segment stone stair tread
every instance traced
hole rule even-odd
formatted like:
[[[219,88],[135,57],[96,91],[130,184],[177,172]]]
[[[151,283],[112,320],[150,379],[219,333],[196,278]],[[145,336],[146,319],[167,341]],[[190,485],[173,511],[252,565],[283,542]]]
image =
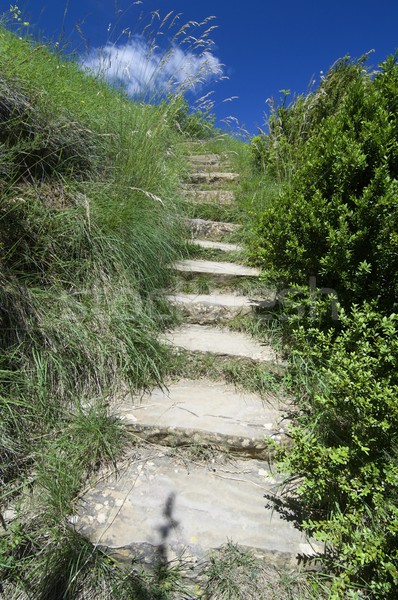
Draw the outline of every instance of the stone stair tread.
[[[220,381],[181,379],[165,388],[158,387],[140,396],[129,395],[111,405],[111,413],[121,421],[124,428],[152,445],[136,445],[127,460],[115,470],[101,470],[97,481],[82,497],[75,514],[70,520],[76,530],[111,553],[117,560],[130,562],[137,557],[149,564],[156,564],[161,551],[168,561],[179,557],[192,566],[192,573],[198,573],[211,552],[230,541],[263,554],[271,565],[295,565],[298,557],[314,555],[315,551],[285,514],[279,515],[267,497],[277,495],[281,477],[272,472],[269,462],[275,451],[272,441],[288,444],[285,400],[274,394],[266,402],[259,396]],[[166,297],[188,314],[187,323],[165,334],[164,341],[188,352],[203,352],[255,361],[264,364],[282,365],[273,349],[242,333],[211,326],[207,323],[223,323],[239,315],[247,314],[259,303],[245,296],[214,293],[210,294],[175,294]],[[203,248],[239,252],[240,246],[218,241],[237,229],[240,225],[197,219],[186,219],[187,224],[193,235],[203,239],[189,241]],[[205,274],[222,278],[242,276],[258,277],[260,270],[233,263],[191,259],[178,261],[171,266],[180,273]],[[189,176],[192,184],[234,182],[240,175],[221,171],[228,168],[215,153],[187,157],[194,172]],[[221,205],[234,201],[233,191],[209,191],[188,189],[186,195],[194,201],[210,197]],[[228,452],[205,462],[194,458],[195,446],[201,449],[209,444]],[[243,456],[247,460],[233,458],[231,453]],[[186,453],[180,447],[189,447]]]
[[[215,242],[210,240],[192,239],[188,242],[193,245],[200,246],[201,248],[219,250],[227,252],[240,252],[243,250],[242,246],[235,244],[223,242]]]
[[[176,302],[180,302],[183,304],[188,304],[192,302],[204,303],[214,306],[222,306],[234,308],[235,307],[246,307],[250,309],[252,308],[254,303],[246,296],[240,296],[232,294],[227,294],[215,293],[213,294],[181,294],[167,295],[167,298],[171,301]]]
[[[188,161],[192,163],[207,164],[211,164],[220,163],[220,155],[216,154],[193,154],[188,157]]]
[[[260,273],[260,269],[245,266],[234,263],[190,259],[174,262],[173,267],[176,271],[188,273],[197,273],[222,276],[229,276],[258,277]]]
[[[260,343],[251,337],[242,332],[238,332],[207,325],[186,324],[167,333],[163,337],[165,341],[179,348],[194,352],[210,352],[217,355],[229,356],[249,359],[256,362],[278,362],[278,358],[275,352],[270,346]]]
[[[189,178],[192,183],[202,183],[225,182],[233,182],[239,180],[239,174],[231,172],[220,172],[216,171],[212,172],[199,171],[197,172],[190,172]]]
[[[197,173],[210,173],[208,174],[219,173],[232,172],[232,167],[226,163],[191,163],[191,172],[196,174]]]
[[[233,204],[235,200],[235,196],[234,192],[226,190],[197,190],[187,189],[183,192],[186,199],[190,200],[196,203],[211,203],[215,204],[228,205]]]
[[[185,221],[186,226],[193,236],[199,236],[216,241],[221,240],[224,236],[235,232],[240,228],[239,224],[226,222],[214,221],[197,218],[187,218]]]
[[[76,514],[72,519],[75,529],[95,543],[110,550],[123,550],[123,557],[141,547],[144,555],[148,547],[155,549],[162,544],[169,560],[179,557],[201,563],[207,559],[210,551],[219,547],[229,541],[267,553],[280,564],[284,558],[288,564],[298,556],[311,553],[311,547],[300,532],[288,521],[271,508],[263,495],[274,492],[275,481],[265,463],[254,461],[239,461],[213,465],[211,470],[204,464],[179,462],[166,451],[152,449],[133,454],[123,470],[102,479],[84,495]]]
[[[213,434],[217,440],[224,436],[234,439],[242,438],[244,447],[266,447],[266,437],[280,441],[286,429],[286,423],[282,424],[283,411],[280,399],[275,396],[265,402],[257,395],[246,392],[238,392],[233,386],[224,383],[204,380],[180,380],[169,386],[167,390],[157,388],[139,398],[132,397],[115,407],[113,412],[121,418],[125,427],[150,427],[165,430],[171,434],[171,430],[194,432],[197,441],[202,441],[202,434],[207,441]]]
[[[223,294],[178,294],[166,296],[168,300],[179,308],[183,313],[186,321],[192,323],[204,324],[213,323],[225,323],[239,316],[246,315],[250,313],[253,309],[251,301],[247,297]]]

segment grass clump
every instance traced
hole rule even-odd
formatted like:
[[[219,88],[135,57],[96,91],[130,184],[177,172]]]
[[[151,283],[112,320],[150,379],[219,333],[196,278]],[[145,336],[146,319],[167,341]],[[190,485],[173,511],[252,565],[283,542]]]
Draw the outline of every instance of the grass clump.
[[[204,572],[204,588],[203,597],[207,600],[244,600],[248,599],[269,600],[307,600],[327,598],[327,590],[316,582],[310,573],[289,572],[287,568],[279,569],[268,564],[266,557],[258,557],[249,549],[229,542],[210,556],[210,560]]]
[[[138,390],[163,381],[167,352],[157,340],[159,330],[172,316],[160,292],[170,279],[170,263],[181,255],[183,237],[175,201],[183,166],[177,143],[182,137],[175,123],[179,98],[154,106],[132,102],[122,91],[107,86],[101,79],[83,72],[75,63],[0,26],[0,267],[1,354],[0,371],[0,581],[6,598],[145,598],[166,597],[159,586],[131,570],[125,572],[71,528],[70,520],[82,489],[101,464],[115,462],[125,442],[123,432],[107,411],[108,400],[125,389]]]
[[[178,380],[182,378],[193,379],[207,378],[214,381],[223,381],[234,384],[239,388],[258,394],[266,400],[281,391],[281,383],[279,369],[272,370],[272,366],[267,367],[249,360],[231,358],[213,355],[209,353],[191,353],[187,351],[181,350],[169,358],[168,375],[171,380]]]

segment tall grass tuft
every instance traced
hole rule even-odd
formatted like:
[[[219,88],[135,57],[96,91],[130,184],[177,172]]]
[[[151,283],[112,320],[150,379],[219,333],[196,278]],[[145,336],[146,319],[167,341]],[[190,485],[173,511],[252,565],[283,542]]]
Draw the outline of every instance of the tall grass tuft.
[[[77,534],[69,524],[77,497],[90,477],[103,462],[115,463],[124,443],[123,432],[106,410],[109,399],[128,390],[137,391],[162,382],[166,366],[166,351],[158,340],[158,332],[172,315],[161,295],[170,278],[170,264],[182,255],[184,238],[179,211],[179,185],[186,166],[179,143],[184,137],[180,123],[183,101],[178,92],[152,104],[130,100],[124,89],[108,85],[103,77],[83,71],[79,64],[0,26],[0,316],[2,324],[0,335],[0,590],[8,598],[167,598],[149,576],[143,578],[134,571],[121,572],[110,559]],[[202,72],[195,75],[200,83]]]

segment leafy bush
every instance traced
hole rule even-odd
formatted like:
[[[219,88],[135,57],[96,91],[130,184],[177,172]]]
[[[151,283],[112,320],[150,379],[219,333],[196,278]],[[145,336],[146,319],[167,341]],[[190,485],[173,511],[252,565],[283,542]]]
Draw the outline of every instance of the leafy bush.
[[[398,377],[395,368],[398,362],[398,315],[381,316],[368,304],[362,308],[354,307],[350,314],[341,314],[343,330],[336,336],[333,332],[312,331],[311,346],[306,343],[308,334],[302,329],[297,336],[302,345],[291,358],[298,365],[304,357],[313,364],[313,380],[310,386],[306,381],[306,394],[302,396],[300,416],[291,431],[294,442],[292,449],[285,457],[283,465],[301,481],[298,491],[308,517],[304,527],[317,538],[327,543],[333,554],[333,565],[337,574],[332,587],[337,597],[342,597],[344,590],[351,585],[367,585],[376,598],[395,598],[398,590],[398,547],[396,539],[398,528]]]
[[[359,65],[339,64],[331,70],[322,86],[322,101],[316,102],[309,111],[309,124],[294,144],[284,135],[275,148],[284,142],[291,148],[295,166],[291,179],[284,186],[280,194],[259,218],[251,238],[251,255],[254,261],[274,270],[286,281],[302,284],[307,282],[309,276],[316,276],[320,285],[335,289],[344,306],[371,298],[377,299],[380,307],[387,310],[397,308],[398,276],[397,228],[398,122],[397,100],[398,94],[398,68],[395,57],[390,57],[380,66],[380,70],[373,77]],[[296,119],[296,104],[290,109],[281,113],[289,122]],[[299,115],[304,122],[306,113],[302,113],[300,100]],[[327,94],[338,84],[339,93]]]
[[[266,269],[269,277],[282,285],[279,317],[292,348],[290,380],[299,407],[291,432],[294,443],[289,451],[284,451],[282,465],[299,484],[298,491],[308,532],[326,543],[325,560],[334,576],[331,580],[331,598],[396,598],[398,589],[398,423],[396,370],[398,362],[398,254],[397,239],[398,211],[398,73],[397,56],[390,56],[373,74],[365,65],[365,58],[355,62],[346,58],[336,63],[322,80],[317,90],[296,98],[287,106],[287,93],[281,105],[272,109],[268,133],[252,140],[252,153],[258,165],[279,187],[270,189],[268,183],[263,192],[269,200],[251,219],[250,252],[252,260]],[[339,319],[331,322],[330,291],[339,299]]]

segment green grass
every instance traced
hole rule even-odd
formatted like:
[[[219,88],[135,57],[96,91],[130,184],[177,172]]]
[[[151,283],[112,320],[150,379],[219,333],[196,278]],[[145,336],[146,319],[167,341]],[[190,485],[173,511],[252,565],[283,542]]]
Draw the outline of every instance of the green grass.
[[[270,566],[266,558],[261,559],[248,549],[241,547],[229,541],[225,546],[213,552],[204,570],[204,586],[203,598],[207,600],[244,600],[248,599],[269,600],[319,600],[328,598],[327,590],[320,585],[310,574],[305,572],[289,571],[288,567],[280,568]]]
[[[245,264],[244,257],[244,253],[241,251],[225,251],[217,249],[208,248],[204,248],[198,245],[192,244],[187,244],[187,251],[188,255],[191,259],[210,260],[220,262],[230,262],[242,264]]]
[[[193,294],[208,294],[212,292],[219,291],[223,293],[237,294],[260,300],[266,299],[270,297],[270,288],[267,283],[256,277],[245,277],[239,276],[223,281],[214,279],[211,275],[186,273],[175,275],[171,284],[170,289],[175,293],[179,292]]]
[[[272,372],[272,368],[254,362],[250,360],[218,356],[210,353],[194,353],[182,350],[177,353],[169,354],[168,381],[177,381],[182,378],[197,379],[206,378],[216,381],[223,381],[234,384],[239,388],[258,394],[265,399],[271,395],[283,393],[283,381],[280,375]]]
[[[239,218],[240,214],[238,208],[235,206],[232,207],[213,203],[203,203],[183,202],[181,207],[186,217],[203,219],[213,221],[217,221],[233,223],[239,223]]]
[[[173,320],[173,313],[162,299],[160,291],[170,282],[170,263],[183,255],[184,239],[177,194],[185,164],[178,142],[181,138],[174,121],[179,99],[157,106],[137,104],[48,49],[0,28],[0,101],[2,108],[0,175],[1,184],[0,223],[1,274],[0,298],[2,322],[0,341],[0,509],[4,531],[0,537],[0,579],[9,599],[31,594],[36,598],[167,598],[160,582],[121,571],[111,560],[71,529],[68,522],[80,493],[102,463],[115,462],[126,440],[120,426],[108,415],[107,402],[122,389],[139,390],[163,381],[167,366],[167,352],[157,340],[159,329]]]

